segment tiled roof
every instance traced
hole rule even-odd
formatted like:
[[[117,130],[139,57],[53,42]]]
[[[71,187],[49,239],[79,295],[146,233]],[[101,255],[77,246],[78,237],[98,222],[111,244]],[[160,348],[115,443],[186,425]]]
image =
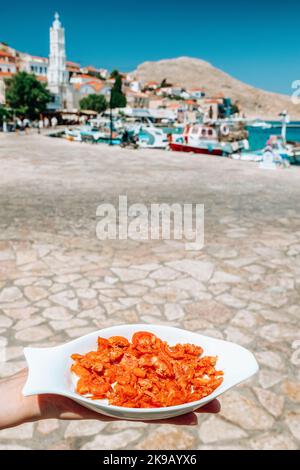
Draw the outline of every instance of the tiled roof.
[[[199,91],[203,92],[204,91],[203,88],[193,87],[195,88],[190,88],[187,90],[192,91]]]
[[[15,60],[15,57],[10,53],[3,50],[0,50],[0,57],[6,57],[11,58]]]
[[[66,61],[66,65],[69,66],[80,68],[80,64],[70,61]]]
[[[11,72],[0,72],[0,77],[4,77],[2,78],[9,77],[10,77],[14,74]]]
[[[44,62],[48,62],[48,58],[43,57],[39,56],[35,56],[31,55],[32,59],[42,60]]]
[[[45,76],[40,75],[36,75],[36,78],[41,82],[47,82],[47,77]]]

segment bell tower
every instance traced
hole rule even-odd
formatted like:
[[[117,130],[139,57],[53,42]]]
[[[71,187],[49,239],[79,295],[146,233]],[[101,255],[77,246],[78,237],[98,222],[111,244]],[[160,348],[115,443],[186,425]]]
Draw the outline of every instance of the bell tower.
[[[66,68],[65,32],[63,28],[59,19],[59,14],[55,13],[53,24],[50,28],[50,45],[49,64],[47,77],[48,79],[48,87],[51,92],[58,95],[62,98],[68,81],[68,74]]]

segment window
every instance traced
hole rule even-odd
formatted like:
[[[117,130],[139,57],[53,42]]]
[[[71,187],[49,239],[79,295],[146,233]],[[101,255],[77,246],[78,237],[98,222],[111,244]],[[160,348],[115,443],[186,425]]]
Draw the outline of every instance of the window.
[[[34,69],[34,68],[31,64],[30,69],[33,73]]]

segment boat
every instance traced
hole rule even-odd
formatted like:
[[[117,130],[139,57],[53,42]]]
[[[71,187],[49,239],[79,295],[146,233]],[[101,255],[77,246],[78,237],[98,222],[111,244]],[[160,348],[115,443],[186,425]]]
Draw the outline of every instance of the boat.
[[[264,130],[265,129],[270,129],[272,128],[272,124],[269,123],[261,120],[255,120],[255,121],[248,123],[248,127],[250,127],[259,128]]]
[[[112,135],[111,134],[110,126],[105,125],[101,128],[94,127],[87,125],[85,125],[80,127],[72,129],[65,129],[64,133],[64,137],[68,140],[73,141],[85,142],[96,143],[108,142],[112,141],[112,144],[121,144],[121,135],[113,126]]]
[[[157,128],[153,126],[149,126],[145,127],[141,127],[138,134],[138,139],[137,143],[139,148],[148,148],[165,149],[168,147],[169,143],[167,136],[162,130]]]
[[[289,149],[289,155],[290,163],[293,164],[300,164],[300,142],[291,141],[287,141],[287,145]]]
[[[223,123],[219,125],[215,123],[213,124],[200,124],[186,125],[182,134],[170,134],[169,139],[169,145],[171,150],[176,151],[189,152],[221,156],[226,156],[249,149],[249,144],[247,139],[248,135],[243,126],[230,126]]]
[[[84,142],[90,142],[94,143],[98,141],[101,136],[101,134],[98,129],[87,125],[85,125],[80,127],[72,129],[65,129],[64,134],[64,135],[67,140]]]
[[[267,160],[268,167],[275,166],[289,166],[289,164],[300,164],[300,142],[286,141],[281,136],[275,135],[271,135],[267,141],[266,146],[262,149],[250,152],[242,152],[233,156],[233,158],[242,160],[260,162],[264,163],[264,165]]]

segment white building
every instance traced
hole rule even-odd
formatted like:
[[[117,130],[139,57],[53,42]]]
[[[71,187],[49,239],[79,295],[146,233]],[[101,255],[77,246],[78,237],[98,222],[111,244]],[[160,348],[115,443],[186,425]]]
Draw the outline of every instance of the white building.
[[[55,18],[51,27],[50,28],[50,46],[49,63],[47,75],[48,81],[48,87],[54,98],[52,104],[51,108],[65,108],[69,107],[67,102],[70,96],[68,88],[68,73],[66,65],[65,35],[65,31],[60,22],[58,13],[55,13]]]

